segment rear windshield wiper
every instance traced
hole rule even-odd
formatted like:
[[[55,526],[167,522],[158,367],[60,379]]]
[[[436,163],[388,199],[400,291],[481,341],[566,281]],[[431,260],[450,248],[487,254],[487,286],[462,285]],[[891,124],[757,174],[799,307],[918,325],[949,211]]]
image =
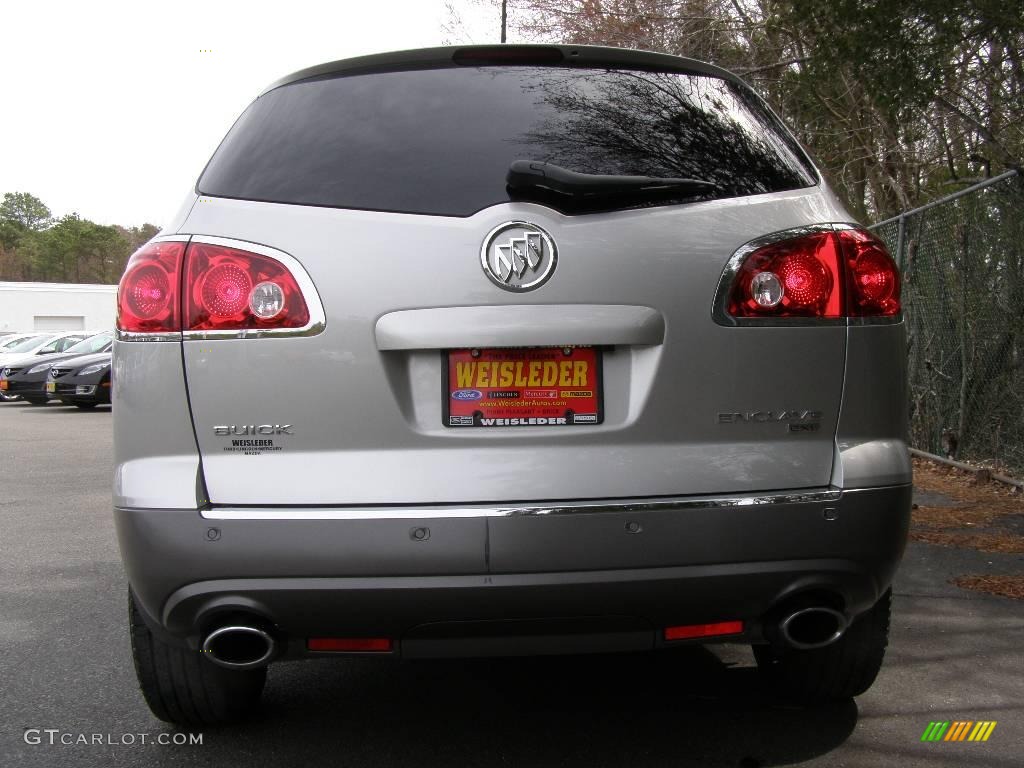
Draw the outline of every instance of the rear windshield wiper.
[[[618,175],[601,175],[575,172],[547,162],[528,160],[518,160],[511,163],[506,179],[508,190],[514,199],[536,200],[559,207],[593,209],[611,208],[620,205],[704,196],[717,190],[717,184],[701,179]]]

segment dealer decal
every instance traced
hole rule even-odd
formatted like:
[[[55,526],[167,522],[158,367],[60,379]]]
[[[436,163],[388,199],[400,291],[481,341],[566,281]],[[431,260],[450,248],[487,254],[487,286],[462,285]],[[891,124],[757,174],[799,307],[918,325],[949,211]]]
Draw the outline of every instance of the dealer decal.
[[[232,440],[230,446],[224,446],[222,451],[232,453],[241,453],[245,455],[260,455],[267,452],[278,452],[283,450],[283,446],[275,445],[273,439],[262,439],[260,440]]]
[[[444,395],[443,424],[448,427],[540,427],[600,424],[603,420],[601,366],[601,350],[594,347],[560,347],[461,349],[443,352],[444,378],[442,384]]]
[[[459,388],[513,387],[568,387],[585,386],[589,376],[589,362],[584,360],[574,361],[534,361],[528,362],[469,361],[456,363],[456,383]]]

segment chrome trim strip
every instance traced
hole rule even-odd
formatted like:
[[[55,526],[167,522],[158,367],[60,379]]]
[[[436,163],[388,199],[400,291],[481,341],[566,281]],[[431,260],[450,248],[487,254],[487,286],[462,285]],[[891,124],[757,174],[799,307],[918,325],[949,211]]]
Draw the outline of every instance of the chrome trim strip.
[[[123,331],[119,329],[115,329],[115,338],[120,341],[125,342],[180,342],[182,339],[182,333],[177,331],[171,332],[158,332],[148,333]]]
[[[164,235],[157,235],[152,238],[145,245],[156,242],[172,242],[176,241],[183,242],[188,242],[192,237],[190,234],[176,233]]]
[[[901,310],[897,315],[889,316],[865,317],[849,317],[849,327],[864,326],[887,325],[895,325],[903,322],[904,316]]]
[[[497,506],[460,506],[402,507],[392,506],[348,508],[255,508],[219,507],[201,511],[202,518],[213,520],[350,520],[429,519],[536,516],[608,513],[636,513],[696,509],[835,502],[840,500],[844,491],[831,488],[779,493],[768,493],[733,496],[683,497],[664,499],[637,500],[633,502],[613,501],[575,502],[529,505]]]
[[[289,254],[274,248],[257,243],[229,238],[198,234],[191,236],[192,242],[196,242],[245,250],[262,255],[280,262],[292,273],[306,302],[310,316],[308,324],[299,328],[265,328],[238,330],[187,330],[182,332],[182,337],[185,341],[198,340],[298,337],[313,336],[323,332],[326,327],[326,318],[321,299],[309,275],[301,263]]]

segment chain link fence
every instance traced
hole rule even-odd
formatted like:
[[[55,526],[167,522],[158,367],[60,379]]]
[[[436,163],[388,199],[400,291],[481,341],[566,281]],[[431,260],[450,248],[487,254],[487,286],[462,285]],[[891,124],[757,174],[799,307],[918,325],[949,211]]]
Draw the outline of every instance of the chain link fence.
[[[870,227],[888,245],[903,272],[903,304],[908,330],[908,363],[911,405],[911,445],[923,450],[1004,469],[1015,477],[1024,477],[1024,253],[1024,177],[1013,171]]]

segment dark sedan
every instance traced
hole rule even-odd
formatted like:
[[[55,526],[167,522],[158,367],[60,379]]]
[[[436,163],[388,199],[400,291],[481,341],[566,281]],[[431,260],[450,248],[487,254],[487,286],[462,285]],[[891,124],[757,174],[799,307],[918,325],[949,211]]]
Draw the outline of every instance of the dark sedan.
[[[88,409],[100,404],[109,404],[111,400],[111,352],[102,353],[78,357],[52,365],[46,385],[46,390],[49,396],[83,409]]]
[[[46,386],[51,366],[58,363],[66,363],[69,367],[76,364],[72,362],[75,358],[110,351],[112,343],[112,333],[106,332],[91,336],[76,343],[62,352],[34,356],[26,360],[13,362],[0,370],[0,388],[10,397],[19,396],[31,405],[45,405],[50,398]]]

